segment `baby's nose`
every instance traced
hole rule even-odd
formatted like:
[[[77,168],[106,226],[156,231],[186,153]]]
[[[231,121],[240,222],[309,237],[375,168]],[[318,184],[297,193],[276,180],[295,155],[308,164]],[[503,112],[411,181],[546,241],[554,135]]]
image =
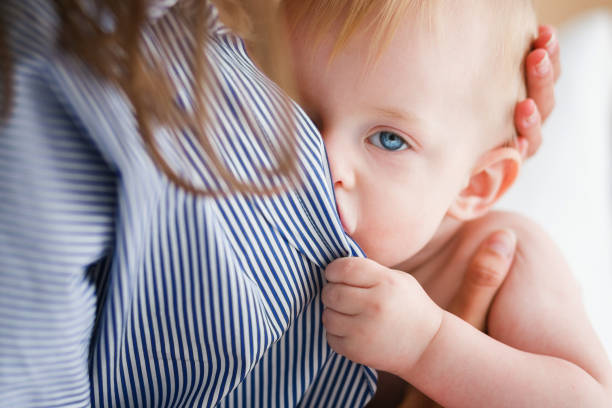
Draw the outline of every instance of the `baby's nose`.
[[[352,159],[350,150],[345,146],[333,146],[332,148],[328,148],[327,152],[333,185],[335,189],[339,188],[346,189],[352,189],[355,184],[355,170],[353,165],[354,161]]]

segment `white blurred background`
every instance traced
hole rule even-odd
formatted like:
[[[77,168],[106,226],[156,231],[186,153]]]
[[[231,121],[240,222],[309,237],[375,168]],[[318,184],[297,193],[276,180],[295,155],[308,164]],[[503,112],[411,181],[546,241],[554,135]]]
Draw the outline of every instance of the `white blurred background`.
[[[612,0],[536,0],[541,22],[552,23],[558,28],[561,48],[562,75],[556,87],[557,105],[544,127],[544,142],[539,152],[523,166],[523,171],[517,183],[497,207],[513,210],[529,216],[544,227],[561,248],[577,279],[581,284],[588,315],[612,359],[612,43]]]

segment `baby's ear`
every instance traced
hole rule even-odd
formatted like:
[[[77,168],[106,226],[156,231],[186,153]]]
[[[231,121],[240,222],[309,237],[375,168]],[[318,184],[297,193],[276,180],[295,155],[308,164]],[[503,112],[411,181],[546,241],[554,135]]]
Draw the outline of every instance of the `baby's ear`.
[[[459,194],[449,209],[448,214],[452,217],[464,221],[476,218],[486,213],[516,180],[521,166],[522,159],[517,149],[509,147],[499,147],[485,153],[478,161],[472,172],[467,185]]]

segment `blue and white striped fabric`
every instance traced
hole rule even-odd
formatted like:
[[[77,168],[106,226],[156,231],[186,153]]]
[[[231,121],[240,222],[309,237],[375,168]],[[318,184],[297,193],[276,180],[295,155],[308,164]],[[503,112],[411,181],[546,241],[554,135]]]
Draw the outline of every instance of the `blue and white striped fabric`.
[[[0,407],[102,406],[106,407],[283,406],[341,407],[363,406],[374,392],[376,373],[335,354],[326,343],[320,319],[322,308],[319,296],[323,269],[334,257],[362,254],[358,247],[345,236],[335,210],[325,154],[319,135],[303,113],[296,107],[302,185],[286,193],[268,197],[233,195],[223,198],[195,197],[174,186],[158,171],[144,148],[128,104],[119,91],[98,80],[80,63],[58,51],[54,39],[58,21],[53,7],[47,0],[1,0],[0,17],[8,28],[10,48],[15,57],[13,113],[0,126]],[[279,92],[249,61],[241,41],[218,22],[214,7],[208,22],[211,40],[206,53],[214,66],[215,82],[210,86],[209,129],[223,157],[236,175],[251,181],[260,177],[256,170],[267,162],[266,152],[254,141],[248,122],[265,131],[271,141],[283,137],[277,125]],[[197,144],[188,137],[164,150],[172,165],[197,185],[218,185]],[[156,27],[146,39],[153,48],[159,35],[181,32],[171,11],[157,14]],[[184,77],[180,62],[183,37],[178,35],[168,60],[179,84]]]

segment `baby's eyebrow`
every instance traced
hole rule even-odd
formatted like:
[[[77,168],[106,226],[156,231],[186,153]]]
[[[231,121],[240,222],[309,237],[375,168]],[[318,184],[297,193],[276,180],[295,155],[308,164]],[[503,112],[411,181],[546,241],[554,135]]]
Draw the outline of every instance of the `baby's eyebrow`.
[[[418,133],[426,133],[428,134],[432,132],[433,124],[415,113],[411,111],[404,110],[400,108],[390,107],[375,107],[374,109],[377,113],[392,119],[398,120],[403,122],[413,130],[418,130]]]
[[[413,112],[400,109],[396,108],[386,107],[376,107],[375,110],[379,113],[390,118],[402,120],[413,124],[415,123],[418,125],[426,126],[427,122],[419,116]]]

